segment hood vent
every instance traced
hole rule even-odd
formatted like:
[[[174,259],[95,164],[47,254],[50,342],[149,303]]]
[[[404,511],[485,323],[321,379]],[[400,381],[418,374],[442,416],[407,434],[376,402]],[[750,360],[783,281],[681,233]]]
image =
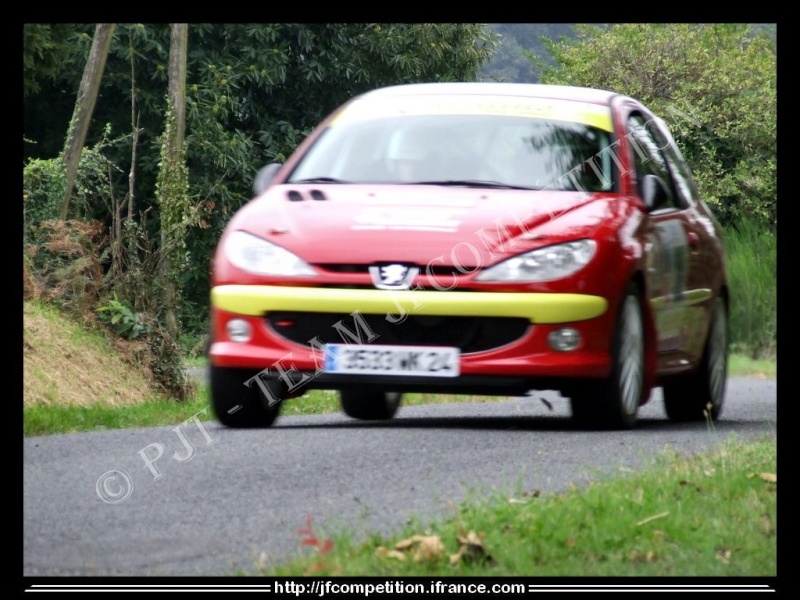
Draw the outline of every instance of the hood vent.
[[[302,193],[296,190],[292,190],[287,192],[287,196],[288,200],[295,202],[302,201],[306,199]],[[316,190],[311,190],[310,194],[311,198],[318,201],[327,200],[327,196],[320,190],[314,189]]]
[[[290,201],[301,201],[304,199],[303,195],[299,192],[295,190],[292,190],[288,192],[287,196]]]

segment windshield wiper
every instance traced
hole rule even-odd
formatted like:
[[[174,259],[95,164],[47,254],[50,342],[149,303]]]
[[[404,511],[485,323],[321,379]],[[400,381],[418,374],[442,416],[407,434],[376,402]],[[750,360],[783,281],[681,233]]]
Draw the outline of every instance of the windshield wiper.
[[[500,189],[538,190],[543,188],[515,185],[495,181],[481,180],[432,180],[428,181],[411,182],[407,185],[428,185],[451,186],[457,186]]]
[[[301,184],[312,183],[323,183],[346,184],[352,182],[331,177],[313,177],[309,178],[289,181],[287,183]]]

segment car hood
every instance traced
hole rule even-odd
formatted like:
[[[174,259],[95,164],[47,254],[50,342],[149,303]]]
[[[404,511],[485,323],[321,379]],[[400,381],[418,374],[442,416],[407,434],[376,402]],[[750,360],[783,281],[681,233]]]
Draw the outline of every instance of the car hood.
[[[608,194],[543,190],[518,190],[416,185],[412,186],[318,185],[276,185],[244,206],[229,223],[228,230],[244,230],[269,240],[299,255],[312,264],[350,264],[398,261],[425,264],[436,258],[446,264],[456,263],[466,266],[491,262],[499,256],[518,253],[542,245],[543,238],[577,238],[594,228],[608,216]]]

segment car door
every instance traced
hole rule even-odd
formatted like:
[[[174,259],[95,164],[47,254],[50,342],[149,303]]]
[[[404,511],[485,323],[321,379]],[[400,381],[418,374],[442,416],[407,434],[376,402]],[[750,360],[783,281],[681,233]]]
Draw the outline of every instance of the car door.
[[[697,268],[697,256],[693,255],[692,247],[696,240],[691,215],[690,205],[677,189],[664,150],[668,144],[659,130],[653,115],[635,110],[629,114],[627,123],[636,179],[642,196],[642,183],[647,175],[655,175],[664,183],[664,192],[656,204],[648,207],[650,222],[645,235],[647,299],[651,307],[658,339],[657,347],[659,372],[682,370],[692,363],[687,353],[691,346],[689,324],[691,320],[688,299],[692,297],[690,288],[692,270]]]
[[[721,244],[713,217],[702,202],[691,172],[664,121],[656,119],[650,129],[663,152],[672,180],[679,205],[686,207],[682,210],[683,222],[689,245],[689,268],[683,299],[685,320],[680,350],[684,359],[694,364],[701,359],[715,293],[724,279],[725,264],[720,261]]]

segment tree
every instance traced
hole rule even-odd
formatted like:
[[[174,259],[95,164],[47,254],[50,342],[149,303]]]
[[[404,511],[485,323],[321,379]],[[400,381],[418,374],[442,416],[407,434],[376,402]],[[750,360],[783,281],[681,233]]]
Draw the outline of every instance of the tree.
[[[734,224],[742,218],[753,219],[774,228],[776,221],[776,124],[776,49],[769,28],[755,33],[747,24],[617,24],[604,28],[576,25],[578,38],[548,43],[557,64],[543,73],[542,82],[605,88],[638,98],[666,120],[693,171],[702,195],[724,224]]]
[[[67,218],[69,204],[82,151],[93,113],[108,53],[115,28],[115,24],[97,24],[94,39],[84,71],[75,105],[74,112],[67,131],[64,153],[64,162],[66,170],[66,187],[61,207],[60,214],[62,220]]]
[[[396,83],[477,79],[480,68],[493,52],[497,37],[481,24],[415,23],[207,24],[191,24],[188,31],[184,154],[188,194],[193,208],[191,224],[184,233],[186,268],[181,271],[180,321],[195,331],[205,330],[208,298],[208,265],[220,233],[231,214],[250,198],[254,175],[264,163],[284,159],[324,115],[351,96],[372,88]],[[115,143],[104,145],[103,152],[126,178],[116,180],[116,195],[136,202],[129,214],[141,215],[141,229],[158,238],[165,214],[156,192],[162,166],[164,123],[164,91],[169,84],[170,30],[163,25],[119,24],[110,49],[93,120],[97,125],[89,129],[85,146],[97,144],[104,131]],[[35,143],[24,146],[29,158],[47,158],[61,151],[42,123],[54,123],[53,111],[64,91],[72,91],[80,78],[80,67],[65,53],[62,73],[30,74],[30,80],[49,83],[25,98],[24,136]],[[87,25],[78,24],[62,35],[88,47]],[[63,110],[61,116],[66,126],[70,115]],[[135,101],[136,115],[130,118]]]
[[[43,87],[63,76],[66,65],[70,65],[76,62],[85,63],[85,55],[83,45],[75,42],[79,35],[74,24],[58,23],[26,23],[23,27],[23,95],[26,99],[43,91]]]
[[[175,338],[178,333],[178,324],[176,316],[176,283],[180,272],[184,267],[184,234],[187,224],[189,209],[188,188],[184,149],[186,69],[187,58],[188,24],[172,24],[169,63],[169,88],[167,98],[166,125],[162,141],[162,157],[157,186],[157,199],[161,214],[161,249],[162,263],[161,274],[164,293],[163,304],[167,331]]]

